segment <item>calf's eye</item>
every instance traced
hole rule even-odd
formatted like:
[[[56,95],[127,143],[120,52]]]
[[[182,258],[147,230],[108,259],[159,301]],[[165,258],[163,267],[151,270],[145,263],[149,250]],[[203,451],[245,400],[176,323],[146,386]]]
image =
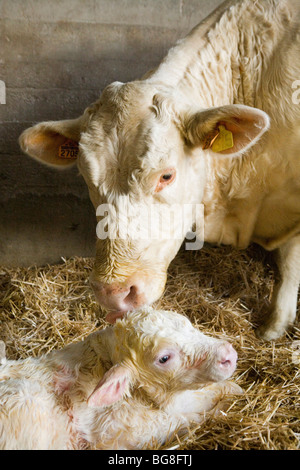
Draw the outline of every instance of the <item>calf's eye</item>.
[[[172,174],[170,173],[168,174],[161,175],[163,176],[161,178],[166,181],[170,180],[172,178]]]
[[[159,363],[163,364],[164,363],[168,361],[170,357],[169,355],[166,355],[164,356],[159,359]]]

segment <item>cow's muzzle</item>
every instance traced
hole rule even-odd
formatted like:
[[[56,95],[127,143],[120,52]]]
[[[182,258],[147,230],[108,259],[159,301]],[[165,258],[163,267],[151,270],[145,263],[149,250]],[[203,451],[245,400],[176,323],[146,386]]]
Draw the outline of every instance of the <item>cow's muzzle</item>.
[[[146,300],[143,288],[143,282],[136,279],[127,279],[125,283],[120,283],[116,282],[112,283],[106,283],[96,280],[91,280],[91,285],[94,291],[98,303],[109,312],[106,318],[106,320],[112,323],[118,318],[122,316],[129,311],[135,310],[145,304]]]

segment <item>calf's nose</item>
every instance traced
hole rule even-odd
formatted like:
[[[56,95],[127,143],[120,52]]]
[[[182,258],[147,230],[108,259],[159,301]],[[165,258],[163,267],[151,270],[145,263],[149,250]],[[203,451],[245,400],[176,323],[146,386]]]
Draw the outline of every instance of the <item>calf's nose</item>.
[[[237,353],[231,344],[226,342],[219,347],[217,357],[217,362],[218,366],[222,371],[226,372],[226,371],[230,372],[232,369],[232,371],[236,368],[237,358]]]
[[[95,280],[91,280],[91,285],[94,291],[98,303],[109,311],[109,313],[106,317],[107,321],[113,322],[127,312],[136,309],[145,303],[145,298],[141,288],[138,282],[131,282],[128,279],[126,283],[113,283],[109,284]]]

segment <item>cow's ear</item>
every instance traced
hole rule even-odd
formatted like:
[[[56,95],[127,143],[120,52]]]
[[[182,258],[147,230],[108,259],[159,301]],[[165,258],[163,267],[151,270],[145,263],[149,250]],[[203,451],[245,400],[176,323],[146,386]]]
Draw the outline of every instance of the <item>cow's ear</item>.
[[[126,367],[122,365],[117,364],[107,371],[94,390],[87,400],[88,406],[93,407],[100,407],[112,405],[120,400],[124,397],[129,393],[130,386],[134,383],[133,372]]]
[[[75,162],[78,154],[78,142],[80,138],[81,126],[81,117],[77,119],[58,121],[42,122],[24,131],[19,138],[19,143],[23,151],[32,157],[47,165],[59,168],[64,168],[68,167]]]
[[[246,151],[257,142],[269,127],[270,123],[269,116],[264,112],[258,109],[242,105],[229,105],[216,108],[212,108],[192,114],[185,115],[183,126],[183,132],[188,145],[200,147],[205,150],[209,149],[218,154],[232,156],[240,155]]]

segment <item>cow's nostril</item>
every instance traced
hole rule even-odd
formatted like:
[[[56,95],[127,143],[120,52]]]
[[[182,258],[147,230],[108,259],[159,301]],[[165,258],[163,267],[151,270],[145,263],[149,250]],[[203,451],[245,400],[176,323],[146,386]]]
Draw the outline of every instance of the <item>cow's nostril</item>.
[[[91,280],[91,285],[94,291],[97,300],[100,305],[110,310],[121,311],[125,312],[139,307],[144,301],[144,295],[140,291],[139,286],[136,284],[129,285],[124,283],[125,284],[113,283],[111,284],[103,283],[99,281]]]
[[[137,301],[138,294],[138,290],[136,286],[135,287],[134,285],[130,287],[128,295],[125,296],[124,301],[124,302],[132,304],[134,307],[134,305]]]

